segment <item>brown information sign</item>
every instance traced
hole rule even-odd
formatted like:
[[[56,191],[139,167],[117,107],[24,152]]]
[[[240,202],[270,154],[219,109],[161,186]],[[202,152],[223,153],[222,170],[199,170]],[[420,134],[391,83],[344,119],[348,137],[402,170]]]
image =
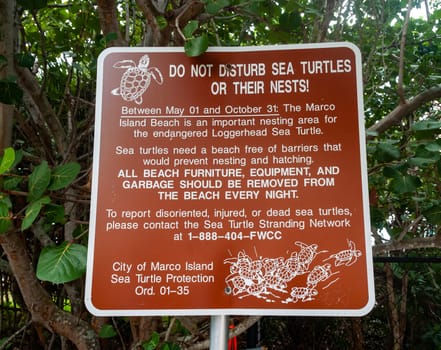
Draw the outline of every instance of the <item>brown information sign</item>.
[[[90,236],[86,290],[86,305],[96,315],[232,314],[291,315],[337,315],[360,316],[370,311],[374,302],[372,263],[368,206],[360,55],[357,48],[347,43],[261,47],[215,48],[196,58],[187,57],[181,48],[115,48],[106,50],[99,58]]]

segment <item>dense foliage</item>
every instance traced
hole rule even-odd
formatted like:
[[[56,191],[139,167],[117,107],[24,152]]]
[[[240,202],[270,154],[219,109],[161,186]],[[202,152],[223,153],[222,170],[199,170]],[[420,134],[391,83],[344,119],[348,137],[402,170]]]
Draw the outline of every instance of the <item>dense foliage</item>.
[[[363,56],[364,91],[372,230],[375,257],[406,258],[405,262],[380,262],[375,265],[377,305],[370,315],[361,319],[267,318],[261,321],[262,341],[271,349],[304,348],[419,348],[430,349],[441,348],[441,263],[422,259],[440,256],[441,230],[441,2],[437,0],[273,1],[269,0],[96,0],[13,0],[0,2],[0,244],[0,348],[63,348],[96,349],[100,348],[197,349],[207,348],[206,319],[193,317],[94,318],[84,309],[82,294],[86,254],[93,136],[96,59],[106,46],[184,46],[188,55],[200,55],[210,46],[260,45],[330,41],[351,41],[359,47]],[[240,318],[235,321],[245,326],[235,328],[242,331],[257,319]]]

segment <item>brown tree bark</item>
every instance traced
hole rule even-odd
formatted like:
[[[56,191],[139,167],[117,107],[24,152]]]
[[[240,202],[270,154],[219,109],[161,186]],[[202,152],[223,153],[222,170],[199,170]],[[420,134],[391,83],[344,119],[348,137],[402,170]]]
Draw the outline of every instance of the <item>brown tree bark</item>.
[[[0,66],[0,79],[4,79],[13,74],[13,56],[16,31],[14,27],[15,1],[0,1],[0,54],[6,58],[7,62],[4,66]],[[0,103],[0,154],[2,153],[3,149],[7,147],[11,144],[12,126],[13,114],[14,110],[13,106]]]
[[[393,337],[393,350],[402,350],[406,327],[407,294],[408,286],[408,276],[406,272],[402,279],[400,298],[398,299],[395,292],[394,283],[394,277],[392,269],[389,263],[385,263],[384,268],[386,276],[387,303],[389,314],[389,321]]]
[[[111,34],[116,34],[116,39],[108,42],[108,46],[127,46],[127,44],[123,38],[120,30],[119,25],[115,0],[97,0],[99,18],[100,22],[101,29],[105,37]]]

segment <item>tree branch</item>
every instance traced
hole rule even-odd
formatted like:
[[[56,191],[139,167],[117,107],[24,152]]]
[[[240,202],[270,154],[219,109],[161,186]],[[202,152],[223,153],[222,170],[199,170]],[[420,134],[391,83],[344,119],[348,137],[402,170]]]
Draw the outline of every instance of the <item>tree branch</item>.
[[[14,6],[15,2],[9,1],[0,1],[0,55],[4,56],[9,64],[3,67],[0,66],[0,79],[4,79],[13,74],[13,55],[14,51],[13,49],[15,40],[16,30],[14,30],[14,15],[15,11]],[[14,107],[11,105],[5,105],[0,102],[0,152],[11,144],[12,131],[13,127],[13,119]]]
[[[404,65],[405,47],[408,27],[409,23],[410,15],[412,8],[412,0],[408,0],[407,12],[403,26],[402,34],[401,38],[400,47],[399,70],[398,83],[397,91],[402,104],[406,104],[406,98],[405,98],[403,78],[404,74]]]
[[[116,34],[116,39],[108,42],[108,46],[127,46],[127,44],[122,37],[119,26],[116,7],[116,0],[97,0],[98,9],[98,13],[100,22],[101,30],[106,38],[109,34]]]
[[[141,10],[146,20],[146,26],[151,32],[151,40],[147,40],[146,45],[159,46],[162,41],[162,37],[160,29],[156,19],[157,13],[155,8],[150,1],[142,0],[136,0],[137,5]]]
[[[65,154],[67,138],[66,134],[61,123],[47,98],[43,93],[34,75],[26,68],[16,67],[16,71],[18,75],[18,81],[20,86],[24,92],[24,100],[28,107],[36,112],[38,111],[38,116],[41,120],[47,130],[49,130],[56,146],[56,152],[59,154]],[[32,112],[33,117],[37,117],[33,114]]]
[[[411,100],[399,105],[385,117],[367,129],[369,133],[370,132],[374,132],[381,133],[385,131],[391,127],[397,124],[405,117],[412,113],[427,102],[441,98],[441,84],[428,89],[421,93]],[[373,137],[372,136],[368,136],[368,139]]]
[[[317,36],[316,42],[321,42],[325,41],[331,20],[334,18],[334,14],[335,8],[338,4],[338,0],[327,0],[329,1],[325,1],[325,8],[323,9],[325,13],[323,17],[323,19],[319,29],[318,38]]]
[[[382,254],[386,254],[395,251],[402,251],[420,249],[437,248],[441,248],[441,240],[436,236],[434,237],[416,238],[407,240],[390,242],[392,243],[381,244],[373,246],[373,255],[378,256]]]

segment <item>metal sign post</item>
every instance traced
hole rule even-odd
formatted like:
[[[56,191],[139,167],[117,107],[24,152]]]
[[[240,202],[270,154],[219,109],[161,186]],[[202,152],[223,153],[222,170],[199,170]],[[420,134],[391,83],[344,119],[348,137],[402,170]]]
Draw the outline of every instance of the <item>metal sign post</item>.
[[[215,316],[211,316],[210,329],[210,345],[209,350],[228,350],[229,328],[228,321],[229,323],[229,316],[225,315],[219,315]]]

